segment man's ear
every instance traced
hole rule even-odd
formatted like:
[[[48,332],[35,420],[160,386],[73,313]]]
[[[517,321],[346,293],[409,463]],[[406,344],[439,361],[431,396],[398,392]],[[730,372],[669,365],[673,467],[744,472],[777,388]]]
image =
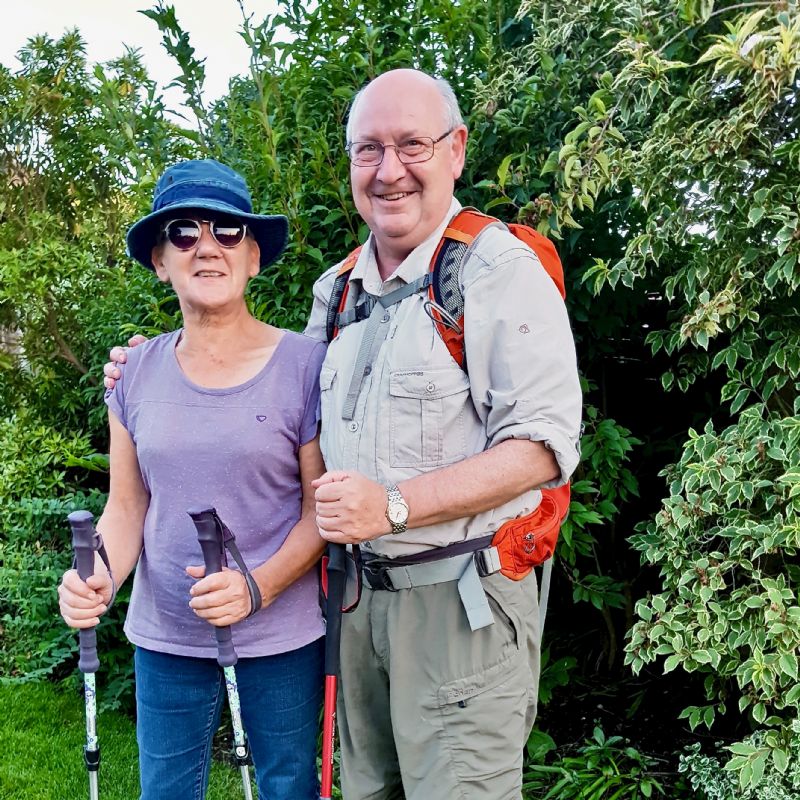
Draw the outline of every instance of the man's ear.
[[[163,245],[155,245],[151,251],[151,262],[158,277],[161,281],[169,284],[170,281],[168,273],[163,263]]]
[[[465,125],[460,125],[450,135],[451,158],[453,170],[453,176],[454,180],[458,179],[462,173],[465,161],[466,147],[468,132]]]

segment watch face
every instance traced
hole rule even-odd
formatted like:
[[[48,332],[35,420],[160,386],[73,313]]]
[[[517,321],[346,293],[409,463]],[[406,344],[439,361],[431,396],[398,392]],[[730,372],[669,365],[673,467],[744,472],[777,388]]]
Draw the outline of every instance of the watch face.
[[[390,522],[396,524],[401,524],[406,521],[408,513],[407,507],[403,504],[398,502],[388,504],[387,515]]]

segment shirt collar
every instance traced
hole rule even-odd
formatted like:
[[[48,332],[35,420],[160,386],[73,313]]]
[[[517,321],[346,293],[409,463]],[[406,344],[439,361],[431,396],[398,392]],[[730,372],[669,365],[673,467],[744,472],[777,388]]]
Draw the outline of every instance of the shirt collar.
[[[387,281],[382,282],[378,269],[374,248],[374,234],[370,234],[361,251],[350,276],[350,281],[360,281],[365,291],[379,295],[398,287],[394,285],[398,279],[408,283],[424,275],[429,269],[430,261],[447,225],[462,207],[459,201],[453,197],[449,208],[438,227],[404,259]]]

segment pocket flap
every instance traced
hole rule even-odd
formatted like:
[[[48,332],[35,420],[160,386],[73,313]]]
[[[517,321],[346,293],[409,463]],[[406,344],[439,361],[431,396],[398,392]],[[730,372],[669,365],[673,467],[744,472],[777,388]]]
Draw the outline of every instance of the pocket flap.
[[[464,372],[458,368],[437,370],[413,370],[393,371],[390,376],[390,392],[391,396],[417,399],[438,399],[469,390],[469,380]]]
[[[515,678],[518,672],[526,665],[520,651],[516,651],[509,657],[477,674],[452,681],[438,688],[437,699],[440,707],[459,702],[465,702],[477,696],[493,689],[510,679]]]
[[[331,388],[337,373],[336,369],[329,367],[323,366],[320,373],[320,387],[323,391]]]

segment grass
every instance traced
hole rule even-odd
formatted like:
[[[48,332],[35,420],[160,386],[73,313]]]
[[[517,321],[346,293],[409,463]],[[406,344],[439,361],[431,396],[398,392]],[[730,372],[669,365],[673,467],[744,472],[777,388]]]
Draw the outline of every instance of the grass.
[[[82,750],[85,739],[84,706],[82,696],[48,683],[0,684],[0,800],[77,800],[88,797],[88,781]],[[138,760],[134,723],[129,717],[117,712],[100,712],[96,726],[103,756],[99,776],[99,796],[105,800],[133,800],[139,796]],[[242,796],[242,788],[238,770],[224,764],[213,763],[207,800],[227,800]]]

